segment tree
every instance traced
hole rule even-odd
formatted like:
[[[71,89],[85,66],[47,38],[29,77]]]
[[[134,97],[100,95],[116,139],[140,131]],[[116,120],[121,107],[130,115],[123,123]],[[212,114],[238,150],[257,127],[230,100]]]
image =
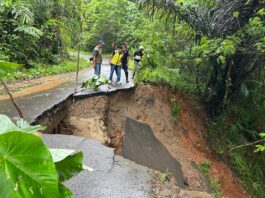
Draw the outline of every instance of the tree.
[[[265,24],[261,22],[260,17],[256,16],[258,11],[264,6],[264,2],[256,0],[248,1],[208,1],[203,4],[199,1],[156,1],[144,0],[139,2],[140,8],[145,9],[151,13],[151,15],[157,14],[167,18],[174,25],[177,19],[186,23],[198,33],[194,39],[198,42],[193,48],[193,54],[198,57],[197,64],[201,67],[206,64],[210,66],[209,70],[211,73],[205,85],[205,89],[202,97],[206,99],[213,114],[218,114],[223,110],[226,103],[238,92],[249,77],[261,66],[260,61],[264,60],[264,56],[263,52],[254,46],[258,43],[262,43],[262,32],[256,43],[252,42],[248,29],[252,25],[261,26]]]

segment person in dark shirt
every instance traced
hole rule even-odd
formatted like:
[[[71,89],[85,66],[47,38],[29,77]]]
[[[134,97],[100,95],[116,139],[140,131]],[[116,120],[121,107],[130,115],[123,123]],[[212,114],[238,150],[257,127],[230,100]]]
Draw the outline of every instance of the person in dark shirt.
[[[103,60],[102,53],[102,48],[103,48],[105,44],[104,41],[100,40],[98,43],[98,45],[94,48],[93,53],[93,67],[95,71],[94,70],[94,75],[100,76],[101,72],[101,65]]]
[[[123,52],[122,63],[122,67],[125,73],[126,81],[126,83],[129,83],[128,76],[128,70],[129,58],[130,54],[129,53],[129,49],[127,43],[124,43],[123,46]]]
[[[115,54],[117,49],[117,45],[116,42],[113,42],[112,45],[112,51],[109,58],[109,64],[111,64],[112,58]]]
[[[144,47],[142,46],[140,46],[138,52],[137,50],[134,54],[134,66],[133,75],[132,79],[134,79],[134,78],[139,66],[139,64],[141,61],[144,54],[143,51],[144,51]]]

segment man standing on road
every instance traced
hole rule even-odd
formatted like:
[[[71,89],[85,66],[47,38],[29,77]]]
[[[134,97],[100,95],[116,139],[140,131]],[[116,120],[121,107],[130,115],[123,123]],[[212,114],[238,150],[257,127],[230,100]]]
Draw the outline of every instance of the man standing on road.
[[[98,43],[98,45],[94,48],[93,53],[93,63],[94,71],[95,69],[94,75],[100,76],[101,72],[101,66],[103,59],[102,54],[102,50],[105,44],[104,41],[100,40]]]
[[[129,56],[129,51],[127,43],[124,43],[123,46],[123,52],[122,63],[122,67],[125,73],[126,81],[126,83],[129,83],[128,76],[128,72]]]
[[[111,68],[109,80],[110,82],[108,83],[112,83],[113,81],[113,75],[114,71],[115,71],[117,78],[116,82],[119,86],[121,84],[120,82],[121,74],[122,60],[123,54],[122,47],[118,47],[113,56],[110,57],[110,62]]]
[[[143,55],[144,47],[142,46],[140,46],[138,52],[137,50],[134,54],[134,68],[133,75],[132,79],[134,79],[136,73],[139,67],[139,65],[141,61],[144,54]]]
[[[117,49],[117,47],[116,42],[112,42],[112,51],[109,58],[109,62],[111,62],[111,60],[115,53]]]

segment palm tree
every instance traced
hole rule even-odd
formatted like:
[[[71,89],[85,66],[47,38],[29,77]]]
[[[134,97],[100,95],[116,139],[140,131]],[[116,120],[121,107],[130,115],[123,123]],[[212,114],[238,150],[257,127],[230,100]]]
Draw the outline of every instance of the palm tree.
[[[235,34],[244,27],[260,8],[264,7],[265,2],[261,0],[217,0],[195,1],[189,4],[178,3],[174,0],[137,0],[141,8],[146,10],[152,15],[160,15],[168,20],[173,18],[172,22],[174,26],[177,19],[190,25],[197,33],[196,39],[198,40],[202,37],[206,37],[210,39],[224,39]],[[262,61],[262,57],[259,53],[255,53],[252,48],[248,47],[248,53],[244,55],[244,50],[242,53],[242,48],[246,48],[247,38],[243,38],[239,46],[244,46],[235,50],[235,54],[231,57],[227,58],[225,65],[223,66],[218,63],[218,55],[212,55],[209,59],[211,74],[206,84],[206,88],[203,94],[203,98],[208,98],[207,103],[214,114],[221,112],[226,101],[237,93],[243,84],[253,72],[263,65],[257,61]],[[232,85],[227,86],[228,80]],[[248,46],[252,46],[251,40]]]

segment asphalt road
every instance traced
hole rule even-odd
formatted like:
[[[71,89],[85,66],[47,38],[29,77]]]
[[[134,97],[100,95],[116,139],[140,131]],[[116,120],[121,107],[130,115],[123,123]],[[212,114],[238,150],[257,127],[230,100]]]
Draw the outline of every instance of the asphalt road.
[[[80,137],[61,135],[43,135],[44,142],[51,148],[58,148],[82,151],[84,155],[84,164],[95,170],[91,172],[87,171],[83,171],[79,174],[65,183],[72,191],[74,193],[74,197],[79,198],[151,198],[151,178],[149,168],[137,164],[120,156],[114,155],[114,149],[106,147],[97,141],[87,139]],[[115,162],[112,160],[115,159]]]
[[[28,95],[19,97],[15,99],[22,111],[26,120],[32,122],[40,115],[45,111],[69,97],[74,92],[75,84],[75,73],[72,73],[72,76],[64,83],[58,86],[45,91],[38,92]],[[6,99],[7,100],[0,100],[0,114],[4,114],[8,116],[14,120],[18,119],[17,113],[12,104],[10,100]],[[81,84],[94,74],[93,68],[83,69],[85,70],[80,71],[79,75],[78,84],[78,95],[80,96],[89,94],[92,91],[81,89]],[[125,82],[124,72],[122,70],[122,77],[121,79],[122,85],[117,86],[113,85],[114,86],[102,86],[99,90],[105,92],[114,91],[118,89],[125,89],[134,86],[133,82],[129,83]],[[110,67],[107,60],[104,60],[102,67],[102,75],[109,77]],[[83,58],[89,59],[90,55],[82,55]]]

